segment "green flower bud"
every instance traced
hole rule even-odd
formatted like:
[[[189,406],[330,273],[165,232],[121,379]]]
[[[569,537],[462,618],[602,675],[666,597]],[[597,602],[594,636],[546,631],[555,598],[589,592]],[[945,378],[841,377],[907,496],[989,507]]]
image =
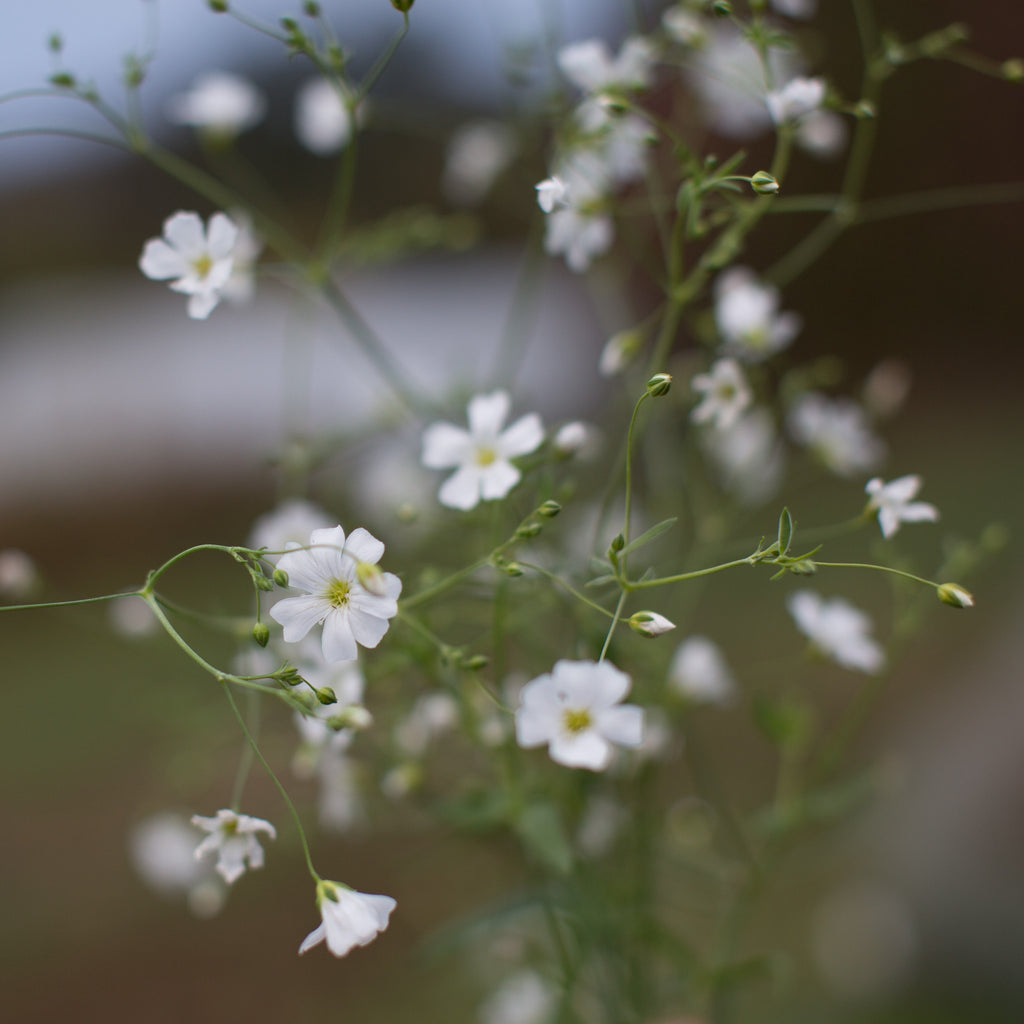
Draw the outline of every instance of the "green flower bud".
[[[370,727],[373,721],[372,715],[366,708],[359,705],[349,705],[328,719],[328,726],[336,731],[347,729],[362,731]]]
[[[52,53],[60,53],[63,48],[63,37],[58,33],[52,33],[48,40],[48,47]]]
[[[366,591],[378,597],[386,597],[387,585],[383,573],[377,565],[361,561],[357,566],[357,578]]]
[[[671,388],[672,378],[670,374],[666,373],[658,373],[651,377],[647,383],[646,388],[648,394],[653,397],[661,397],[667,394]]]
[[[314,0],[305,0],[303,8],[305,14],[310,17],[318,17],[321,13],[321,8],[319,3]]]
[[[415,0],[390,0],[394,9],[402,13],[408,13],[413,7]]]
[[[253,572],[252,577],[253,581],[257,589],[261,591],[270,591],[274,589],[274,582],[266,577],[260,574]]]
[[[817,570],[816,564],[812,561],[808,559],[803,559],[788,566],[790,572],[797,575],[807,576],[815,574]]]
[[[65,72],[59,72],[49,77],[49,83],[59,88],[75,88],[76,84],[76,80],[73,75]]]
[[[625,547],[625,539],[624,537],[620,532],[612,541],[610,545],[610,552],[617,553]]]
[[[254,639],[260,647],[266,647],[270,637],[270,632],[265,623],[258,622],[253,625],[252,635]]]
[[[711,11],[714,16],[719,17],[727,17],[731,16],[733,9],[731,3],[726,0],[715,0],[711,5]]]
[[[506,575],[513,578],[520,577],[525,573],[521,565],[515,562],[509,562],[502,567]]]
[[[293,17],[283,17],[279,19],[281,25],[288,33],[299,33],[300,31],[298,23]]]
[[[775,194],[779,192],[780,188],[779,183],[775,177],[768,172],[762,170],[755,173],[750,179],[750,184],[753,191],[759,194]]]
[[[941,602],[952,607],[963,609],[973,607],[975,602],[973,596],[964,588],[954,583],[944,583],[937,588],[937,595]]]
[[[273,674],[272,678],[276,679],[284,685],[293,687],[307,682],[293,666],[285,666],[277,672]]]
[[[284,588],[288,587],[289,583],[288,575],[283,569],[277,568],[273,574],[273,582],[278,586]]]
[[[216,13],[228,13],[229,7],[227,0],[208,0],[208,6],[210,10]]]
[[[549,500],[543,503],[536,511],[537,515],[546,518],[552,518],[558,515],[561,510],[561,506],[557,501]]]
[[[530,539],[535,537],[541,533],[543,528],[541,524],[536,522],[525,524],[517,528],[515,532],[515,536],[520,539]]]
[[[322,687],[315,690],[317,699],[321,705],[329,705],[337,703],[337,697],[333,690],[329,687]]]

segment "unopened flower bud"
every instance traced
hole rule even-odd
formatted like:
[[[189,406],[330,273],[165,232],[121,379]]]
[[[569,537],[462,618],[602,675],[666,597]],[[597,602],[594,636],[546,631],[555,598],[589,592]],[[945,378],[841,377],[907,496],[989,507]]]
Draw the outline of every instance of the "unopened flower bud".
[[[284,588],[289,587],[289,580],[287,572],[279,568],[273,572],[273,582],[278,586]]]
[[[967,590],[955,583],[944,583],[937,588],[937,593],[940,601],[949,606],[963,609],[973,607],[975,602],[973,597]]]
[[[633,614],[628,621],[629,627],[639,635],[649,638],[657,637],[676,628],[675,624],[660,614],[649,611],[640,611]]]
[[[762,170],[755,173],[750,179],[750,184],[753,191],[759,194],[775,194],[779,192],[780,188],[778,180],[770,173]]]
[[[216,13],[228,13],[229,7],[227,0],[208,0],[208,6],[210,10]]]
[[[334,691],[329,687],[322,687],[315,690],[317,699],[321,705],[329,705],[337,703],[337,697]]]
[[[273,590],[275,585],[273,581],[262,575],[254,572],[252,576],[253,581],[257,589],[265,592]]]
[[[298,23],[293,17],[281,17],[280,22],[281,26],[287,31],[291,33],[297,33],[300,31]]]
[[[270,637],[270,632],[265,623],[259,622],[254,624],[252,631],[253,638],[260,647],[266,647]]]
[[[563,425],[556,433],[553,439],[553,447],[558,456],[567,457],[573,455],[581,449],[588,439],[588,429],[584,423],[577,421],[573,421]]]
[[[646,388],[648,394],[653,397],[661,397],[667,394],[671,388],[672,378],[670,374],[666,373],[658,373],[651,377],[647,383]]]
[[[489,663],[489,659],[484,655],[475,655],[465,659],[462,663],[463,668],[470,671],[479,671],[486,667]]]
[[[319,3],[314,0],[306,0],[303,6],[303,10],[306,15],[310,17],[318,17],[321,13],[321,8]]]
[[[60,88],[75,88],[76,84],[76,80],[73,75],[65,72],[59,72],[50,76],[49,81],[51,85]]]
[[[519,539],[530,539],[535,537],[541,533],[543,528],[541,524],[536,522],[525,524],[517,528],[514,535]]]
[[[272,676],[284,685],[294,687],[305,683],[306,681],[302,675],[293,667],[289,666],[285,666]]]
[[[63,39],[61,35],[55,32],[48,37],[48,47],[52,53],[60,53],[63,48]]]
[[[522,566],[515,562],[509,562],[502,567],[506,575],[514,578],[522,576],[524,573]]]
[[[809,559],[803,559],[788,566],[790,572],[796,575],[808,576],[813,575],[817,572],[817,567],[815,563]]]
[[[402,13],[408,13],[413,7],[415,0],[391,0],[392,6],[398,11]]]
[[[357,578],[366,591],[378,597],[387,597],[387,586],[383,573],[377,565],[365,562],[359,562],[357,566]]]
[[[860,100],[853,109],[853,115],[859,119],[865,119],[877,117],[876,107],[870,100]]]
[[[1018,58],[1006,60],[1002,65],[1001,70],[1002,76],[1008,81],[1019,83],[1024,81],[1024,61]]]
[[[546,518],[552,518],[558,515],[561,510],[561,506],[557,501],[549,500],[543,503],[536,511],[537,515]]]
[[[625,547],[625,537],[620,533],[613,539],[610,545],[610,552],[617,553]]]

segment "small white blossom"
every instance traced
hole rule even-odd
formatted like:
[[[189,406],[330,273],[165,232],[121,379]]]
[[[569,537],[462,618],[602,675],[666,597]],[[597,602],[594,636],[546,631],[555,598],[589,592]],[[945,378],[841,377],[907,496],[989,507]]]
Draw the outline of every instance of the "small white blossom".
[[[318,156],[330,156],[345,147],[351,139],[354,129],[363,120],[363,107],[359,108],[354,121],[350,106],[350,98],[345,85],[322,78],[308,80],[297,93],[295,108],[295,130],[300,143],[306,148]]]
[[[480,1024],[547,1024],[556,1006],[556,993],[552,985],[532,970],[522,970],[507,978],[482,1006],[480,1012]]]
[[[482,119],[469,122],[456,130],[449,143],[442,178],[442,188],[450,201],[461,206],[473,206],[480,202],[490,190],[495,181],[513,160],[516,152],[516,139],[509,126],[497,120]]]
[[[702,399],[689,415],[695,423],[712,423],[716,430],[726,430],[733,426],[751,403],[752,395],[741,368],[734,358],[718,359],[712,366],[709,374],[696,374],[691,381],[691,389],[702,394]]]
[[[29,596],[39,583],[39,575],[34,561],[23,551],[12,548],[0,550],[0,599],[15,601]]]
[[[903,407],[911,390],[912,376],[908,364],[899,358],[885,358],[873,367],[863,382],[862,399],[864,406],[872,418],[879,420],[891,418]]]
[[[567,457],[578,453],[587,446],[593,438],[593,428],[580,421],[572,421],[562,425],[556,432],[552,440],[552,446],[557,453]]]
[[[223,213],[216,213],[210,219],[208,231],[197,213],[179,211],[166,220],[163,226],[163,237],[147,241],[139,261],[139,267],[146,276],[155,280],[175,279],[170,282],[170,289],[189,295],[188,314],[192,319],[206,319],[215,307],[232,274],[238,231],[234,223]]]
[[[359,765],[344,753],[332,752],[320,759],[317,772],[319,782],[318,801],[318,821],[324,829],[338,833],[349,831],[360,824],[365,816],[363,797],[363,787],[360,780]]]
[[[397,902],[389,896],[358,892],[340,883],[322,880],[317,883],[317,906],[323,922],[305,938],[299,948],[301,955],[325,940],[330,952],[337,957],[343,957],[357,946],[365,946],[387,928],[390,916]]]
[[[392,573],[380,573],[377,564],[384,553],[384,545],[363,528],[355,529],[347,538],[341,525],[312,532],[309,549],[292,549],[280,558],[277,566],[289,575],[289,585],[306,592],[306,596],[284,598],[270,609],[270,615],[284,627],[284,640],[289,643],[300,642],[314,625],[323,623],[322,646],[324,659],[328,662],[348,661],[357,658],[357,645],[374,649],[387,631],[390,618],[397,614],[397,602],[403,583]],[[374,593],[367,584],[371,577],[382,593]]]
[[[527,414],[503,430],[511,406],[508,393],[499,390],[490,394],[475,396],[468,405],[468,431],[449,423],[434,423],[423,434],[423,464],[432,469],[458,468],[440,488],[439,499],[444,506],[465,510],[473,508],[482,500],[496,500],[505,497],[520,480],[521,474],[510,460],[532,452],[543,442],[544,433],[540,418],[536,413]]]
[[[192,824],[209,833],[195,849],[194,857],[198,860],[216,851],[217,857],[216,870],[230,886],[247,870],[261,868],[264,863],[264,852],[257,837],[260,831],[276,839],[276,832],[273,826],[265,820],[238,814],[230,809],[220,809],[215,817],[211,818],[194,815],[191,819]]]
[[[590,94],[611,90],[635,90],[647,87],[650,83],[654,60],[654,48],[650,41],[641,37],[630,37],[623,44],[617,56],[613,57],[605,43],[598,39],[590,39],[565,46],[557,54],[557,64],[565,76],[583,91]]]
[[[551,255],[564,255],[568,268],[578,273],[585,272],[593,260],[608,251],[614,239],[614,224],[606,209],[611,183],[608,167],[597,150],[584,150],[574,154],[571,160],[562,164],[549,181],[561,183],[560,194],[549,189],[544,200],[552,195],[552,209],[546,218],[545,251]]]
[[[567,205],[567,188],[564,182],[555,175],[538,183],[535,187],[537,194],[537,202],[543,212],[550,213],[558,206]]]
[[[788,415],[787,422],[790,433],[796,442],[808,448],[834,473],[847,477],[874,468],[884,455],[884,445],[871,431],[862,409],[849,398],[830,399],[818,393],[812,392],[803,395],[795,402]]]
[[[331,518],[319,506],[302,499],[289,499],[258,518],[252,527],[248,544],[255,549],[266,548],[271,554],[267,556],[268,560],[276,563],[281,553],[290,545],[304,545],[314,530],[329,528],[332,524]]]
[[[777,289],[760,283],[753,272],[743,267],[733,267],[718,276],[714,290],[715,297],[714,314],[716,325],[728,349],[740,359],[751,362],[764,360],[789,345],[800,329],[801,321],[797,314],[790,312],[779,312],[779,295]]]
[[[913,501],[919,491],[922,481],[918,475],[906,475],[885,483],[882,479],[877,477],[869,481],[864,490],[870,497],[868,509],[876,512],[883,537],[888,538],[895,534],[899,528],[901,522],[937,521],[939,517],[938,509],[929,503]]]
[[[719,647],[707,637],[695,635],[682,642],[674,654],[668,670],[668,681],[673,690],[688,699],[698,703],[724,705],[733,701],[736,694],[736,683],[726,663]]]
[[[187,92],[173,96],[168,103],[168,118],[174,123],[191,126],[216,136],[231,138],[257,124],[263,116],[266,106],[265,98],[260,90],[244,77],[232,73],[217,71],[199,76]]]
[[[648,638],[654,638],[675,629],[676,625],[659,613],[648,611],[643,611],[632,614],[627,623],[633,631]]]
[[[146,601],[134,595],[126,595],[124,599],[110,602],[108,610],[109,621],[115,632],[125,638],[139,638],[155,634],[160,628],[160,624]]]
[[[735,424],[725,429],[707,432],[702,439],[705,448],[716,465],[722,486],[744,503],[755,505],[768,500],[776,493],[781,482],[784,466],[784,449],[777,432],[771,413],[764,406],[747,411]]]
[[[825,97],[825,84],[822,78],[814,78],[797,77],[789,80],[781,89],[767,93],[766,102],[771,118],[778,125],[795,121],[821,107]]]
[[[871,624],[869,617],[839,597],[826,600],[816,593],[804,590],[791,594],[787,601],[787,607],[799,628],[819,650],[846,668],[871,674],[879,671],[884,663],[884,652],[870,636]]]
[[[599,359],[598,372],[605,377],[611,377],[622,373],[633,361],[642,347],[645,339],[645,332],[635,327],[622,330],[611,336],[603,348]]]
[[[607,662],[559,660],[550,673],[537,677],[523,687],[515,717],[517,743],[522,747],[529,748],[547,744],[551,758],[559,764],[599,771],[609,766],[615,745],[637,748],[643,742],[643,710],[638,706],[620,704],[631,688],[631,678]]]

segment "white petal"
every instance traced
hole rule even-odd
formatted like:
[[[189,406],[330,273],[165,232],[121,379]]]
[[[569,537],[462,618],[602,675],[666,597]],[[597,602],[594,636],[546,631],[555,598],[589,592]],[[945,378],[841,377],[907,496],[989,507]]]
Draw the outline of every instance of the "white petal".
[[[553,738],[549,746],[549,753],[553,760],[568,767],[578,767],[598,771],[605,769],[611,761],[613,749],[609,743],[593,729],[582,733],[571,735],[561,734]]]
[[[523,704],[515,711],[515,722],[516,740],[519,746],[527,749],[541,745],[550,741],[553,737],[555,719],[538,708]]]
[[[329,603],[318,597],[301,596],[280,600],[269,609],[270,616],[284,627],[284,640],[289,643],[294,643],[303,639],[312,627],[325,619],[332,609]]]
[[[367,648],[375,648],[389,629],[389,623],[387,619],[374,615],[367,611],[353,606],[347,616],[349,630],[357,643]],[[346,660],[340,658],[336,660]]]
[[[544,439],[544,432],[541,419],[538,414],[532,413],[524,416],[516,421],[499,436],[498,443],[501,454],[508,458],[524,455],[534,451],[540,446]]]
[[[445,506],[462,510],[469,510],[476,506],[480,499],[480,488],[481,482],[479,470],[474,466],[464,466],[445,481],[439,491],[439,501]]]
[[[521,472],[507,461],[499,460],[479,471],[479,483],[483,500],[497,500],[505,497],[521,478]]]
[[[466,431],[451,424],[441,422],[429,426],[424,433],[422,441],[423,446],[422,461],[427,468],[440,469],[461,465],[472,457],[473,446],[472,439]]]
[[[299,950],[299,955],[303,954],[320,943],[323,942],[326,936],[325,926],[322,922],[318,927],[308,934],[301,944]]]
[[[624,705],[604,709],[597,715],[596,728],[607,739],[614,743],[624,746],[635,748],[643,744],[644,718],[643,709],[634,705]]]
[[[924,502],[913,502],[903,507],[900,511],[900,518],[905,522],[937,521],[939,518],[939,513],[935,506]]]
[[[507,392],[500,390],[487,395],[478,395],[471,400],[468,407],[468,420],[471,434],[477,442],[497,439],[510,409],[510,399]]]
[[[213,290],[194,293],[189,300],[187,311],[190,318],[202,320],[206,319],[219,302],[220,295]]]
[[[180,277],[187,273],[189,269],[185,259],[162,239],[152,239],[146,243],[139,261],[139,266],[144,275],[153,280],[162,280]]]
[[[330,663],[355,660],[358,656],[357,646],[349,620],[349,614],[338,611],[334,611],[325,618],[322,639],[322,649],[325,660]]]
[[[376,564],[384,554],[385,544],[373,537],[366,529],[358,528],[349,535],[345,544],[345,551],[358,561],[372,564]]]
[[[206,250],[206,236],[202,220],[196,213],[179,211],[166,220],[163,227],[163,234],[173,248],[179,251],[183,257],[191,262],[193,257],[201,255]]]
[[[221,260],[231,255],[239,234],[238,228],[226,214],[220,212],[213,215],[209,221],[207,245],[210,256],[215,260]]]

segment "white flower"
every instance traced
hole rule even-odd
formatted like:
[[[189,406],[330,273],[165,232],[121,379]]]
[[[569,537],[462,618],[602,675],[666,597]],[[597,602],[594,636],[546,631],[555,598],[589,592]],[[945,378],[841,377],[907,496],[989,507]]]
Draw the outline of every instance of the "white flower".
[[[302,499],[288,499],[256,520],[250,533],[249,546],[255,549],[265,548],[271,552],[282,552],[290,545],[304,545],[314,530],[330,528],[332,519],[319,506]],[[280,555],[270,554],[267,559],[275,563]]]
[[[196,848],[194,856],[198,860],[216,851],[218,857],[216,869],[228,884],[233,884],[245,871],[247,866],[251,869],[261,868],[264,863],[264,854],[256,834],[263,832],[276,839],[276,832],[273,826],[265,820],[238,814],[230,809],[220,809],[215,817],[211,818],[194,815],[191,819],[192,824],[209,833]]]
[[[301,144],[316,155],[328,156],[344,148],[350,140],[354,130],[353,116],[349,108],[350,98],[346,88],[342,83],[316,77],[305,83],[297,95],[295,109],[295,132]],[[362,123],[364,109],[361,105],[356,115],[355,125]]]
[[[684,45],[698,48],[705,42],[708,30],[704,19],[697,14],[678,5],[668,8],[662,15],[662,25],[667,34],[674,40]]]
[[[365,679],[357,661],[345,661],[328,664],[322,661],[319,644],[315,644],[315,652],[307,650],[311,638],[307,637],[300,647],[300,657],[295,659],[294,668],[316,689],[329,688],[337,698],[336,703],[325,705],[316,700],[308,706],[306,713],[296,710],[293,717],[301,742],[292,763],[293,774],[305,778],[310,777],[325,758],[343,752],[350,746],[357,729],[364,728],[372,722],[369,713],[362,705],[365,688]]]
[[[825,97],[825,84],[822,78],[795,77],[790,80],[780,89],[767,93],[766,102],[772,120],[778,125],[795,121],[821,107]]]
[[[538,201],[551,202],[552,208],[546,219],[545,251],[552,255],[563,254],[570,269],[578,273],[585,271],[593,260],[608,250],[614,238],[613,220],[604,210],[611,185],[609,170],[599,150],[581,150],[569,161],[562,163],[548,182],[557,183],[561,188],[548,188],[545,193],[538,192]]]
[[[777,289],[760,283],[753,272],[743,267],[733,267],[719,275],[715,283],[715,297],[714,316],[717,327],[726,345],[738,358],[751,362],[763,360],[789,345],[800,329],[801,321],[797,314],[778,311],[779,297]]]
[[[800,591],[789,595],[787,606],[798,627],[811,641],[815,647],[844,667],[871,674],[879,671],[884,664],[884,652],[870,636],[871,622],[867,616],[841,598],[825,600],[812,591]]]
[[[502,429],[510,408],[508,393],[499,390],[490,394],[475,396],[468,405],[468,431],[448,423],[434,423],[423,434],[423,464],[432,469],[459,468],[442,484],[438,498],[444,506],[465,510],[473,508],[482,500],[496,500],[505,497],[521,478],[520,472],[509,460],[533,452],[543,441],[544,433],[540,418],[534,413],[523,416],[506,429]]]
[[[659,613],[644,610],[633,614],[628,620],[629,627],[635,632],[647,638],[654,638],[675,629],[676,625]]]
[[[869,481],[865,488],[866,493],[870,496],[868,510],[876,511],[883,537],[888,538],[897,532],[901,522],[937,521],[939,517],[938,510],[932,504],[912,501],[917,494],[922,482],[918,475],[906,475],[885,483],[882,479],[877,477]]]
[[[324,940],[335,957],[343,957],[357,946],[365,946],[387,928],[390,916],[397,902],[389,896],[362,893],[340,883],[322,880],[317,883],[317,906],[323,922],[304,939],[299,949],[301,955]]]
[[[317,772],[320,785],[318,796],[318,820],[324,829],[338,833],[348,831],[361,823],[365,816],[365,809],[362,797],[363,787],[360,780],[359,765],[343,753],[333,752],[321,759]]]
[[[550,673],[537,677],[525,685],[520,694],[520,703],[515,713],[516,738],[520,747],[529,748],[547,744],[553,760],[563,765],[599,771],[605,769],[611,760],[615,744],[635,748],[641,745],[643,738],[643,709],[634,705],[620,705],[632,686],[630,677],[607,662],[559,660]]]
[[[397,614],[397,601],[403,585],[393,573],[381,573],[377,565],[386,547],[363,528],[356,529],[347,538],[341,525],[332,528],[313,530],[308,549],[292,549],[280,558],[277,566],[289,575],[289,585],[305,591],[307,596],[285,598],[270,608],[270,615],[284,627],[284,640],[289,643],[300,642],[314,625],[323,623],[322,646],[324,659],[329,662],[354,660],[357,656],[357,645],[375,649],[388,629],[388,620]]]
[[[633,361],[642,347],[645,339],[645,332],[641,329],[634,327],[619,331],[611,336],[603,348],[599,359],[598,372],[605,377],[611,377],[622,373]]]
[[[552,440],[552,446],[559,455],[566,457],[577,454],[594,439],[594,429],[580,421],[572,421],[564,424],[558,429]]]
[[[160,625],[147,602],[140,598],[126,595],[124,600],[111,601],[108,607],[108,615],[110,623],[115,632],[126,638],[138,638],[152,635],[160,630]]]
[[[442,188],[450,201],[463,206],[474,206],[484,198],[497,178],[510,164],[516,153],[516,139],[509,126],[497,120],[481,119],[467,123],[456,130],[449,143],[442,178]]]
[[[862,409],[849,398],[829,399],[815,391],[803,395],[795,402],[787,417],[789,431],[797,443],[806,446],[832,471],[841,476],[853,476],[859,472],[872,469],[883,457],[885,450],[883,443],[872,433]]]
[[[262,92],[244,77],[226,72],[216,71],[199,76],[188,91],[171,97],[168,104],[168,118],[173,122],[194,127],[214,135],[231,138],[257,124],[263,116],[267,104]]]
[[[522,970],[505,979],[500,986],[480,1008],[480,1024],[545,1024],[549,1021],[556,1006],[556,994],[551,984],[532,970]]]
[[[31,594],[39,582],[39,573],[33,560],[24,552],[18,549],[10,548],[0,550],[0,599],[9,600],[19,600]]]
[[[175,279],[169,284],[172,290],[189,295],[188,314],[192,319],[206,319],[217,304],[233,270],[234,252],[239,230],[224,213],[216,213],[210,219],[208,232],[197,213],[179,211],[166,220],[163,226],[163,237],[147,241],[139,261],[139,267],[146,276],[155,280]]]
[[[696,374],[691,381],[691,390],[702,393],[703,398],[690,414],[692,420],[697,423],[711,422],[716,430],[724,430],[733,426],[751,403],[752,395],[739,364],[733,358],[719,359],[712,366],[709,374]]]
[[[609,90],[632,90],[644,88],[649,85],[654,61],[654,50],[650,41],[641,37],[630,37],[623,44],[617,56],[613,58],[605,42],[596,38],[564,46],[557,54],[557,62],[564,75],[584,92],[593,93]]]
[[[422,757],[431,741],[454,727],[458,723],[459,707],[454,698],[446,692],[433,692],[419,697],[409,715],[396,728],[394,733],[395,743],[402,755],[411,758]]]
[[[263,248],[263,240],[254,230],[251,219],[244,211],[232,210],[231,218],[237,229],[238,233],[233,250],[233,262],[231,276],[221,290],[221,294],[230,301],[236,303],[245,303],[250,301],[255,291],[255,269],[258,258]]]
[[[840,115],[831,110],[817,109],[800,118],[797,128],[796,141],[801,148],[817,157],[826,159],[838,155],[846,145],[848,134],[846,123]]]
[[[694,702],[723,705],[730,703],[736,695],[736,685],[733,677],[718,646],[707,637],[695,635],[688,638],[678,647],[669,665],[668,678],[670,686],[679,694]]]
[[[564,182],[555,175],[538,183],[535,187],[537,194],[537,202],[543,212],[550,213],[558,206],[567,205],[567,188]]]
[[[742,503],[759,504],[775,494],[781,481],[784,466],[783,449],[771,413],[763,406],[747,412],[734,424],[726,429],[707,432],[702,440],[707,451],[716,464],[723,488],[735,494]]]

